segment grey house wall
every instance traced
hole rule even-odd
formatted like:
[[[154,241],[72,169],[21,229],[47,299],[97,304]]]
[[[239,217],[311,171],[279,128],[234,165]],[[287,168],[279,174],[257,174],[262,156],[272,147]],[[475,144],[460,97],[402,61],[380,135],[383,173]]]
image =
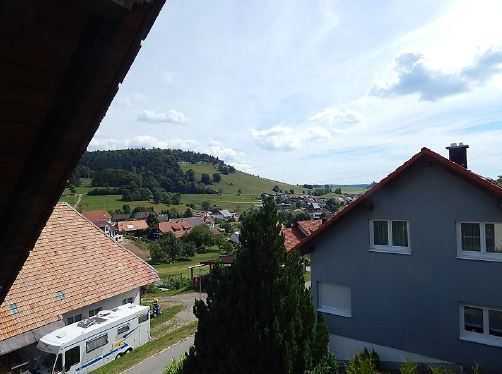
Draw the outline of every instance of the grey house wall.
[[[458,221],[502,221],[502,211],[496,198],[477,187],[472,185],[438,165],[421,162],[372,197],[373,209],[360,207],[344,218],[315,243],[312,255],[312,291],[314,304],[317,305],[317,282],[329,282],[350,287],[352,316],[348,318],[325,314],[330,333],[423,355],[450,362],[470,365],[475,362],[498,373],[502,371],[502,348],[493,347],[459,340],[459,304],[466,303],[484,306],[502,307],[502,263],[457,259],[456,225]],[[379,218],[409,220],[412,255],[406,255],[370,252],[369,220]]]

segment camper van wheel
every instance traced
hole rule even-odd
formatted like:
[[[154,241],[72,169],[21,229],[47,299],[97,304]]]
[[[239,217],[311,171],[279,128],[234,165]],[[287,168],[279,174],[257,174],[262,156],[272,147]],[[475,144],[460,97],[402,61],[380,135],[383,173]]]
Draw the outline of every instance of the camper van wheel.
[[[133,351],[133,348],[129,348],[126,352],[127,353],[129,353]]]
[[[115,360],[117,360],[122,357],[122,354],[120,353],[116,356]]]

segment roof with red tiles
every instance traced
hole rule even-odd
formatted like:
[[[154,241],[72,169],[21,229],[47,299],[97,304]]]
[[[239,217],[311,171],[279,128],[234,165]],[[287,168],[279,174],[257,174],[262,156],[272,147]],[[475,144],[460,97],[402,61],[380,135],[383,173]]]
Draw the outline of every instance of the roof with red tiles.
[[[284,239],[284,244],[286,248],[287,252],[292,250],[304,239],[310,235],[318,229],[322,224],[322,220],[306,220],[302,221],[298,221],[293,227],[289,228],[283,228],[282,232]]]
[[[159,222],[159,229],[163,234],[169,233],[173,233],[178,238],[182,237],[190,232],[192,228],[192,225],[190,221],[182,219],[176,220]]]
[[[148,229],[148,225],[146,221],[147,220],[130,220],[126,221],[121,221],[117,222],[117,228],[119,232],[130,232],[137,231],[146,230]]]
[[[0,307],[0,341],[46,325],[61,319],[62,314],[155,282],[159,279],[155,270],[141,259],[108,237],[98,228],[66,203],[59,203],[55,208],[29,256]],[[15,304],[18,313],[13,314],[10,307]]]
[[[328,230],[339,221],[356,208],[367,201],[374,194],[400,177],[406,171],[414,165],[420,160],[427,160],[440,165],[457,176],[497,197],[502,199],[502,187],[490,180],[475,173],[431,150],[424,147],[420,151],[407,161],[351,203],[346,206],[329,219],[323,224],[311,235],[301,240],[293,249],[299,249],[305,254],[313,249],[308,246],[316,239]]]
[[[82,213],[82,215],[92,222],[97,226],[101,228],[105,226],[105,224],[111,220],[111,216],[107,211],[103,210],[94,210],[92,211],[87,211]]]

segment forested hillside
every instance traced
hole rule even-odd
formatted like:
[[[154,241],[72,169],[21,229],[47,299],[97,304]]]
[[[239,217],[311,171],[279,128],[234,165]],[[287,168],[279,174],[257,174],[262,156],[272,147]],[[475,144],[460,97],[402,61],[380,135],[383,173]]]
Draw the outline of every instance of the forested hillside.
[[[72,183],[78,184],[78,178],[91,178],[93,186],[101,188],[95,190],[92,194],[122,194],[125,200],[163,200],[165,192],[190,193],[218,193],[211,185],[211,181],[205,179],[197,181],[193,173],[185,173],[179,166],[179,162],[197,163],[201,162],[211,164],[220,174],[227,174],[235,172],[234,168],[215,157],[210,155],[188,151],[164,149],[128,149],[122,150],[86,152],[75,171]]]

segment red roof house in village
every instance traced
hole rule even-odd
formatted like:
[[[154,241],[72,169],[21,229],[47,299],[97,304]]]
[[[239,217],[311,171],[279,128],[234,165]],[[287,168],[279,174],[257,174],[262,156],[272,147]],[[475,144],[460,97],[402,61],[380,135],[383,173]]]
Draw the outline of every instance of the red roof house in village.
[[[189,220],[181,219],[179,220],[175,220],[160,222],[159,225],[159,230],[162,234],[173,233],[176,238],[180,238],[186,235],[191,231],[193,226]]]
[[[29,357],[35,344],[43,335],[60,327],[94,315],[102,309],[109,309],[125,303],[139,303],[141,287],[151,284],[159,279],[155,270],[137,256],[108,237],[93,224],[66,203],[58,203],[55,208],[29,256],[0,307],[0,366],[16,357]]]
[[[308,237],[319,228],[322,224],[322,220],[312,220],[298,221],[293,227],[289,228],[285,228],[281,231],[284,237],[284,244],[286,248],[287,252],[289,252],[297,246],[303,240]]]
[[[107,211],[103,210],[95,210],[91,211],[83,212],[82,215],[97,226],[102,229],[109,223],[111,222],[111,216]]]
[[[123,221],[117,222],[117,231],[120,233],[126,233],[130,232],[143,231],[148,229],[148,225],[146,221],[147,220],[141,219],[143,220],[133,220]]]

